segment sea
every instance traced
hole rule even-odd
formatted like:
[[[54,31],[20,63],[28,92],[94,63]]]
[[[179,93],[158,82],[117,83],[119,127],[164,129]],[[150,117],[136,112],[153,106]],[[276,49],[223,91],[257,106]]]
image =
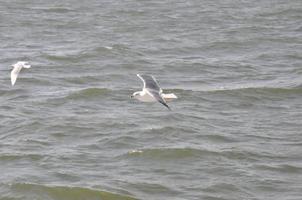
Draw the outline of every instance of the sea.
[[[0,200],[258,200],[302,200],[302,0],[86,0],[0,0]],[[143,84],[136,74],[153,75],[165,93],[173,93],[179,98],[169,103],[171,111],[158,102],[146,103],[130,98],[133,93],[142,89]],[[19,61],[29,61],[31,69],[22,69],[14,86],[11,85],[10,75],[13,64]]]

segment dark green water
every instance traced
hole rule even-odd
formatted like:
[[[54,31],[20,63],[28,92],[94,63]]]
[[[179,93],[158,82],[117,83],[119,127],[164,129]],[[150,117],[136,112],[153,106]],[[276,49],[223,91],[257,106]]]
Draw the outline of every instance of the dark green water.
[[[182,1],[147,1],[143,0],[107,1],[88,0],[84,1],[69,0],[63,1],[1,0],[0,8],[0,199],[11,200],[59,200],[92,199],[207,200],[297,200],[302,199],[302,116],[302,0],[285,1],[194,0]],[[138,102],[129,98],[132,93],[141,89],[143,83],[136,77],[137,73],[155,75],[165,92],[174,92],[180,99],[170,103],[171,112],[158,103],[149,104]],[[33,68],[22,71],[14,87],[10,85],[10,65],[20,60],[29,61]]]

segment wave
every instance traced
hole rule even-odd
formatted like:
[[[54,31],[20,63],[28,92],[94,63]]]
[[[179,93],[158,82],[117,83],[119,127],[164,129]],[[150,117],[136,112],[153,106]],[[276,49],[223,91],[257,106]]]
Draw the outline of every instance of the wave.
[[[256,165],[255,167],[261,170],[270,171],[274,171],[284,173],[294,173],[301,174],[302,172],[302,167],[300,166],[296,166],[288,164],[283,164],[274,166],[270,165]]]
[[[12,95],[19,94],[25,91],[24,89],[12,89],[14,90],[10,89],[5,90],[7,89],[0,89],[0,96]]]
[[[197,92],[216,93],[231,92],[238,91],[245,92],[243,91],[249,92],[256,91],[254,92],[259,92],[280,93],[300,93],[302,90],[302,84],[289,85],[279,86],[278,85],[274,86],[259,84],[237,84],[239,85],[227,86],[218,86],[198,87],[192,87],[188,88],[184,87],[183,89],[167,89],[163,91],[166,92],[180,93]]]
[[[214,92],[224,92],[237,91],[251,93],[259,93],[276,94],[284,94],[297,93],[301,93],[302,91],[302,87],[300,88],[294,87],[296,88],[283,88],[265,87],[248,87],[244,88],[233,88],[217,90],[211,91]],[[209,92],[211,92],[210,90]]]
[[[157,148],[135,149],[130,151],[122,155],[122,157],[131,158],[153,159],[158,160],[168,161],[180,159],[202,159],[207,158],[214,159],[219,159],[223,158],[229,160],[244,160],[257,161],[261,159],[278,159],[285,158],[281,156],[269,153],[255,152],[247,150],[231,150],[233,149],[218,150],[204,149],[187,147],[183,148],[179,148]]]
[[[68,62],[73,63],[79,61],[84,58],[88,58],[89,56],[90,55],[86,52],[83,52],[80,51],[76,52],[71,52],[63,54],[49,54],[51,53],[45,54],[47,53],[42,54],[42,56],[49,60],[54,61]]]
[[[260,14],[259,15],[263,17],[270,17],[277,16],[275,17],[285,16],[289,16],[287,17],[294,16],[298,16],[296,17],[300,16],[301,10],[300,8],[294,8],[288,7],[290,8],[279,9],[273,10],[273,9],[266,12],[264,12]]]
[[[70,93],[66,98],[69,99],[76,99],[89,98],[93,97],[106,96],[109,92],[110,94],[111,90],[104,88],[87,88],[85,89],[84,89]]]
[[[0,157],[0,161],[5,161],[20,160],[26,158],[31,159],[29,160],[35,161],[43,159],[43,155],[35,154],[22,154],[18,153],[12,154],[14,153],[10,153],[8,154],[1,154]]]
[[[103,191],[89,188],[81,187],[57,186],[42,185],[38,184],[26,183],[18,183],[10,185],[10,199],[12,195],[16,195],[17,197],[21,197],[21,199],[40,199],[59,200],[63,200],[86,199],[96,199],[117,200],[121,199],[126,200],[135,200],[136,198],[128,196],[128,195],[112,193],[112,192]]]
[[[239,184],[233,184],[230,182],[228,183],[210,183],[208,187],[202,189],[203,192],[207,194],[206,196],[205,194],[206,199],[220,200],[233,199],[244,199],[246,198],[251,200],[254,195],[247,190],[245,190],[242,188],[237,185]],[[241,195],[239,194],[242,193]]]
[[[46,12],[60,13],[64,14],[63,13],[75,12],[75,10],[70,8],[58,7],[34,7],[30,9],[35,10]]]
[[[142,157],[156,159],[172,160],[176,159],[193,158],[205,156],[217,155],[220,154],[216,152],[203,149],[189,148],[156,148],[152,149],[137,149],[129,151],[125,156],[128,157]]]

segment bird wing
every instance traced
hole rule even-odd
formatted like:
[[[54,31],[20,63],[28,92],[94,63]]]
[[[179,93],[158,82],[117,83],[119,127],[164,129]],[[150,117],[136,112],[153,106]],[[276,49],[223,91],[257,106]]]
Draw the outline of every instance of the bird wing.
[[[162,91],[160,87],[159,86],[159,85],[156,80],[153,76],[146,75],[142,75],[138,74],[136,75],[142,80],[144,84],[143,88],[144,88],[157,91],[160,92]]]
[[[166,102],[162,97],[160,93],[159,92],[159,91],[152,90],[148,89],[146,89],[147,93],[154,97],[158,102],[162,104],[170,110],[171,110],[167,103]]]
[[[11,72],[11,81],[12,87],[14,85],[18,76],[20,69],[21,68],[15,67]]]

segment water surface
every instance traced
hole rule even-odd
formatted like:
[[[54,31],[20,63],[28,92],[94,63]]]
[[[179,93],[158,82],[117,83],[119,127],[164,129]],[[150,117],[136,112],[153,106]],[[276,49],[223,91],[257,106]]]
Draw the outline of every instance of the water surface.
[[[302,2],[298,0],[230,1],[189,0],[185,1],[152,1],[138,0],[116,1],[77,1],[71,0],[50,2],[29,0],[3,0],[0,5],[0,169],[0,199],[47,199],[51,200],[98,199],[168,199],[179,200],[188,199],[223,200],[230,199],[274,200],[278,199],[297,200],[302,197],[302,124],[302,55]],[[175,93],[180,99],[170,103],[171,112],[159,103],[145,104],[129,99],[130,95],[142,87],[141,81],[136,77],[137,73],[154,75],[165,91]],[[30,61],[32,69],[22,71],[14,87],[9,84],[10,65],[20,60]]]

